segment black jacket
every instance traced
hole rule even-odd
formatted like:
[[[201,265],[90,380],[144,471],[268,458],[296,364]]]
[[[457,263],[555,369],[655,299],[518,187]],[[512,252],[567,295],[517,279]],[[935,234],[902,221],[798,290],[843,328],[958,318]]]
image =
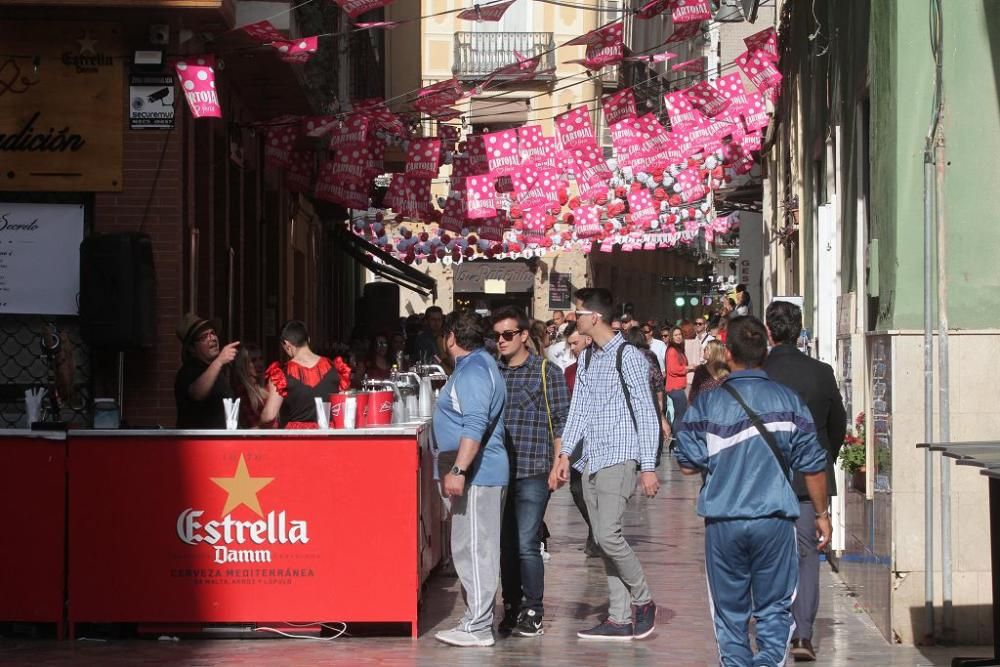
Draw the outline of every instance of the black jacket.
[[[784,344],[773,347],[762,368],[770,378],[794,390],[807,405],[815,424],[819,442],[828,454],[827,471],[828,489],[829,495],[837,495],[834,468],[847,429],[847,417],[837,382],[832,368],[827,364],[803,354],[792,344]],[[796,472],[793,479],[793,488],[801,500],[809,498],[802,475]]]

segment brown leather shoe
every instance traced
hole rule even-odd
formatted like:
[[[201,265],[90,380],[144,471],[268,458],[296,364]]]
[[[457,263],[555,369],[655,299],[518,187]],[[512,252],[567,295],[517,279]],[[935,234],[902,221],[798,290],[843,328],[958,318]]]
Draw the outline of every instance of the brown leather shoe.
[[[791,646],[791,654],[796,662],[811,662],[816,660],[816,654],[810,639],[793,639]]]

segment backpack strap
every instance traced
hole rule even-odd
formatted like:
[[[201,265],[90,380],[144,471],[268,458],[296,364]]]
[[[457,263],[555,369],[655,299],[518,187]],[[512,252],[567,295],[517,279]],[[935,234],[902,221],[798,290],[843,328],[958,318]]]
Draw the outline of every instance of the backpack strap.
[[[622,343],[617,351],[616,360],[616,367],[631,421],[632,421],[634,430],[638,433],[638,425],[633,406],[631,395],[625,380],[623,370],[623,357],[625,349],[630,344],[626,343]]]
[[[554,440],[554,431],[551,410],[548,393],[547,384],[547,368],[548,360],[543,357],[541,367],[541,378],[543,393],[547,416],[550,439]]]
[[[786,480],[789,480],[789,466],[783,454],[779,448],[773,434],[767,430],[761,419],[746,403],[742,397],[731,384],[727,382],[722,384],[721,387],[734,398],[748,416],[751,422],[758,431],[768,446],[778,463]]]

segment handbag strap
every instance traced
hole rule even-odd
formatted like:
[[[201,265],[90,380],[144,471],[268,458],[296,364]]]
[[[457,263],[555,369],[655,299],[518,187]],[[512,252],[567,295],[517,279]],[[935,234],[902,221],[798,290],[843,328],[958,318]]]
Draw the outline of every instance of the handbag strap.
[[[541,367],[541,377],[543,394],[548,421],[548,426],[550,435],[550,439],[554,440],[554,431],[547,387],[547,368],[548,360],[543,357]]]
[[[789,480],[789,466],[783,454],[779,448],[773,434],[768,431],[760,418],[746,403],[742,397],[731,384],[727,382],[721,385],[737,402],[748,416],[751,422],[763,438],[780,466],[785,479]]]

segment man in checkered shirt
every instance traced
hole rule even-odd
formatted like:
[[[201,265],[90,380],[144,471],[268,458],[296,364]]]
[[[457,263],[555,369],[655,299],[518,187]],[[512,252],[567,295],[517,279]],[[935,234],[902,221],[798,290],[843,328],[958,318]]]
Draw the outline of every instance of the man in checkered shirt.
[[[593,339],[593,344],[578,360],[576,381],[558,460],[550,476],[550,488],[556,488],[569,480],[570,457],[578,444],[582,443],[582,457],[574,466],[583,473],[583,490],[595,540],[602,551],[610,593],[609,617],[595,628],[578,632],[580,639],[623,641],[648,637],[654,630],[656,609],[641,564],[622,533],[622,522],[626,504],[635,491],[637,478],[646,497],[654,497],[659,487],[655,469],[659,430],[659,420],[648,378],[649,363],[639,349],[625,343],[621,335],[612,329],[613,301],[609,289],[589,288],[575,292],[577,330]]]
[[[540,553],[538,536],[549,498],[548,478],[561,445],[561,437],[569,406],[568,389],[560,367],[531,352],[528,347],[529,323],[525,314],[517,308],[503,308],[492,314],[493,332],[500,353],[499,370],[504,378],[509,399],[504,412],[507,451],[511,462],[511,472],[502,524],[501,543],[501,579],[505,612],[499,631],[527,638],[543,634],[542,619],[543,614],[544,564]]]

